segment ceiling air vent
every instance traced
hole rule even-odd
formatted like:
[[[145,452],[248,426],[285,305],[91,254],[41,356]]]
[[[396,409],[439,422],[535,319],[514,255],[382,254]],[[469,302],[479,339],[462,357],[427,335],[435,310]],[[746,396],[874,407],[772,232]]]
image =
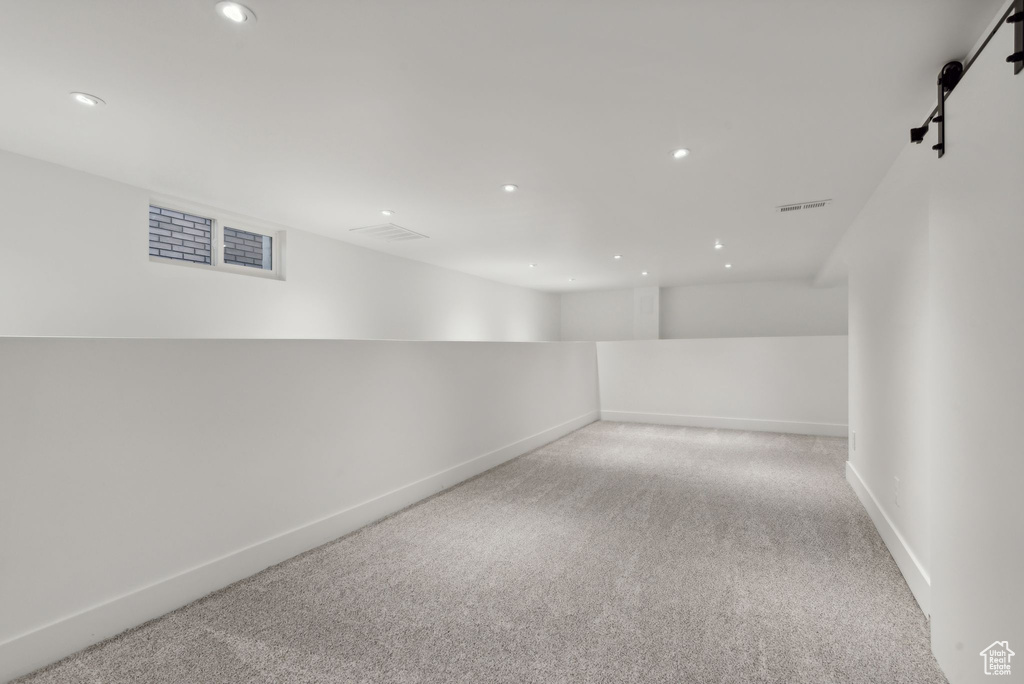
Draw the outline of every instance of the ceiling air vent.
[[[387,242],[393,242],[415,240],[429,238],[426,235],[420,234],[397,225],[389,223],[379,225],[350,229],[350,232],[380,240]]]
[[[776,213],[785,213],[811,209],[815,209],[824,207],[830,204],[833,201],[830,199],[786,205],[776,207]]]

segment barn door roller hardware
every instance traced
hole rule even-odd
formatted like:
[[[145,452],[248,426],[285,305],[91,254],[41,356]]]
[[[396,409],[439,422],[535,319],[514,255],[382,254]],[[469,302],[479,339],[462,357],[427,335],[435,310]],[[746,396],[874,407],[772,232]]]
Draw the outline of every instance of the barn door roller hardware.
[[[938,124],[938,142],[931,148],[937,151],[939,159],[944,156],[945,138],[945,110],[944,106],[946,98],[963,76],[964,70],[963,64],[957,61],[952,61],[943,66],[937,80],[937,106],[936,113],[931,117],[931,121]],[[921,142],[924,134],[922,132],[917,142]],[[924,128],[924,132],[927,132],[927,123]]]
[[[931,148],[937,151],[939,159],[945,155],[945,135],[946,117],[944,103],[948,96],[971,67],[977,58],[987,46],[995,34],[1003,24],[1007,23],[1014,27],[1014,53],[1006,58],[1007,62],[1014,64],[1014,74],[1020,73],[1024,68],[1024,0],[1015,0],[1003,16],[986,38],[980,47],[965,65],[957,61],[948,62],[940,71],[937,81],[937,105],[921,127],[911,129],[911,143],[920,144],[928,133],[930,123],[938,124],[938,142]]]
[[[1024,0],[1016,0],[1012,7],[1011,12],[1006,21],[1014,26],[1015,37],[1014,46],[1014,53],[1007,57],[1007,62],[1014,63],[1014,71],[1015,75],[1020,73],[1024,68]]]

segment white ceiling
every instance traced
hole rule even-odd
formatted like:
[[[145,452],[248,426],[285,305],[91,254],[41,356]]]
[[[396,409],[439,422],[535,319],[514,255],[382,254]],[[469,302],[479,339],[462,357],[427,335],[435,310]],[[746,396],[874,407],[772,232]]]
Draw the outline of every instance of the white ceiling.
[[[1,0],[0,5],[0,86],[4,93],[0,147],[154,190],[507,283],[553,291],[813,277],[934,100],[934,79],[943,62],[966,53],[998,10],[1001,0],[291,0],[246,0],[259,17],[255,24],[233,25],[214,13],[214,0]],[[389,245],[349,234],[348,229],[391,221],[432,238]],[[774,213],[775,205],[833,197],[829,208],[788,216]],[[92,111],[70,100],[69,91],[86,91],[107,100],[107,106]],[[670,153],[679,146],[693,149],[691,157],[675,162]],[[501,192],[504,182],[521,186],[516,194]],[[727,244],[720,253],[711,248],[715,238]]]

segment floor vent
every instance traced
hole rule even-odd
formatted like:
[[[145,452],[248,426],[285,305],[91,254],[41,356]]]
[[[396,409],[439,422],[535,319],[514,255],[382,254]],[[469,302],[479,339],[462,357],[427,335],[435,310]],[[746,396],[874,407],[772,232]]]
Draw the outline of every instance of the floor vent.
[[[776,207],[776,213],[784,213],[804,210],[821,208],[831,204],[832,200],[830,199],[786,205]]]
[[[428,236],[412,231],[397,225],[389,223],[390,224],[384,224],[350,229],[350,232],[388,242],[393,242],[423,239],[427,239]]]

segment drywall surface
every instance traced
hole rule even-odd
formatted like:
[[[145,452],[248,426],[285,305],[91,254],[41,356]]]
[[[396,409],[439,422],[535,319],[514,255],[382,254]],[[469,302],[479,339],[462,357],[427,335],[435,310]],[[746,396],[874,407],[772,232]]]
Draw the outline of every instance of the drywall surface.
[[[926,422],[928,399],[928,228],[927,177],[935,158],[915,146],[905,148],[852,227],[847,257],[849,274],[850,430],[857,435],[850,443],[849,462],[870,496],[865,504],[870,510],[873,498],[882,515],[875,521],[923,610],[929,612],[930,579],[929,500],[931,467]]]
[[[1018,655],[1012,661],[1013,676],[1001,679],[1024,679],[1024,496],[1021,420],[1024,415],[1024,270],[1020,264],[1024,249],[1024,132],[1021,125],[1024,108],[1024,74],[1015,76],[1004,58],[1014,51],[1012,28],[1005,26],[949,98],[946,114],[950,122],[946,157],[933,163],[930,193],[930,276],[931,410],[928,422],[933,462],[932,639],[934,652],[952,684],[987,681],[980,652],[995,641],[1006,641]]]
[[[0,270],[0,336],[91,336],[185,338],[321,338],[528,341],[560,339],[560,296],[501,284],[406,259],[391,256],[299,230],[287,229],[284,281],[149,261],[147,207],[152,196],[147,191],[10,153],[0,152],[0,252],[5,266]],[[245,223],[264,228],[257,220]]]
[[[923,145],[906,147],[843,241],[849,276],[850,328],[850,429],[857,432],[855,451],[851,446],[848,475],[925,611],[931,614],[932,649],[951,684],[988,681],[981,652],[997,640],[1018,651],[1024,640],[1024,595],[1018,588],[1024,565],[1024,495],[1019,423],[1024,413],[1024,276],[1018,262],[1024,250],[1024,137],[1019,124],[1024,105],[1024,81],[1004,59],[1014,50],[1012,29],[1003,26],[948,99],[945,112],[950,124],[942,160],[931,151],[936,126]]]
[[[630,289],[571,293],[561,295],[561,335],[563,340],[572,341],[634,340],[634,291]]]
[[[663,288],[661,292],[661,339],[696,338],[847,335],[847,291],[845,286],[817,287],[806,281],[766,281]]]
[[[597,343],[600,377],[602,419],[845,436],[847,416],[847,338],[843,336],[750,338],[606,342]]]
[[[0,603],[0,681],[42,665],[333,538],[562,435],[599,417],[595,345],[584,343],[549,344],[260,340],[144,340],[0,338],[0,430],[4,447],[0,463],[0,546],[3,563]]]
[[[779,281],[730,283],[660,288],[657,320],[660,339],[841,335],[847,334],[847,290],[845,284],[832,287],[814,287],[809,281]],[[561,302],[562,340],[610,341],[653,338],[648,325],[637,332],[634,325],[638,315],[645,323],[653,317],[640,311],[634,295],[650,288],[562,294]]]
[[[633,339],[641,339],[654,340],[659,339],[660,333],[660,307],[659,302],[661,290],[657,287],[643,287],[633,289],[634,299],[633,314],[634,318],[633,331]]]

